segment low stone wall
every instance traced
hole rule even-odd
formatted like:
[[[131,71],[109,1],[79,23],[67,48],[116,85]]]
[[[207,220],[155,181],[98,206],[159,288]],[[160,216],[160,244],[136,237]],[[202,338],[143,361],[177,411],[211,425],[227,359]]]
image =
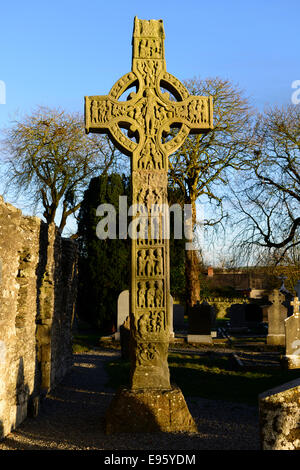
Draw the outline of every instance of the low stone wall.
[[[36,217],[24,217],[21,211],[7,203],[0,196],[0,437],[4,436],[24,420],[30,410],[34,411],[41,395],[46,393],[58,383],[72,366],[72,349],[71,326],[76,296],[77,270],[77,244],[71,240],[62,238],[54,224],[49,226]]]
[[[260,426],[261,442],[262,450],[300,450],[300,377],[298,379],[263,393],[259,397]]]

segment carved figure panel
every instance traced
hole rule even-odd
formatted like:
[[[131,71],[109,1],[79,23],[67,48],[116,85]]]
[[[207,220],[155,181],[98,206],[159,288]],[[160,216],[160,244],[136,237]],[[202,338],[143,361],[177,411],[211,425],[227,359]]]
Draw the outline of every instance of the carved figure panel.
[[[151,38],[147,39],[143,38],[138,41],[138,57],[143,59],[148,58],[162,58],[162,44],[160,39],[158,38]]]
[[[155,143],[154,139],[149,136],[146,140],[145,144],[140,153],[140,157],[138,159],[138,166],[137,164],[138,169],[149,170],[160,170],[164,169],[164,158],[163,154],[159,149]]]
[[[151,310],[144,313],[142,313],[139,317],[136,322],[136,327],[137,333],[140,337],[144,338],[149,334],[158,334],[166,331],[166,313],[162,310]]]
[[[143,81],[145,88],[153,88],[156,86],[157,80],[159,75],[162,70],[162,62],[157,60],[136,60],[136,73],[141,76],[140,77]]]
[[[156,280],[139,280],[137,283],[137,308],[145,308],[164,307],[164,282],[161,278]]]
[[[166,172],[158,172],[154,171],[150,172],[146,172],[137,170],[133,172],[133,183],[135,187],[139,192],[140,188],[149,188],[153,190],[157,190],[161,194],[163,194],[166,198],[166,190],[168,181],[168,177]]]
[[[160,247],[156,249],[151,248],[147,250],[146,249],[138,250],[137,255],[137,275],[142,277],[143,276],[149,277],[156,276],[161,276],[164,274],[163,267],[163,248]]]
[[[136,359],[139,366],[145,366],[150,363],[156,360],[158,360],[157,359],[159,355],[159,351],[156,345],[151,343],[144,344],[143,342],[142,344],[137,344],[136,353]]]
[[[164,237],[162,218],[154,216],[145,218],[144,222],[141,221],[142,230],[139,235],[136,241],[138,247],[153,247],[158,245],[162,245],[165,242]]]
[[[154,189],[143,187],[138,190],[137,195],[137,204],[143,208],[147,209],[147,214],[150,215],[151,208],[154,211],[159,208],[162,204],[166,204],[167,201],[165,195],[166,191],[165,188],[158,188]]]

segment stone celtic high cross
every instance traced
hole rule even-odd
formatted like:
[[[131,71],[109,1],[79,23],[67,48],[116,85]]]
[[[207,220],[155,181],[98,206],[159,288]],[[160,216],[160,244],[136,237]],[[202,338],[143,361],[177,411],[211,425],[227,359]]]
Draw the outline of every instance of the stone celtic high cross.
[[[122,152],[131,157],[132,193],[132,204],[147,208],[149,214],[152,204],[167,205],[168,157],[182,145],[189,133],[201,133],[209,131],[213,125],[212,120],[213,110],[211,97],[191,96],[179,80],[167,72],[164,54],[164,29],[162,20],[142,20],[135,18],[133,36],[132,70],[119,79],[106,96],[90,96],[85,98],[85,123],[87,132],[108,133],[114,143]],[[149,228],[147,219],[145,235],[132,240],[131,260],[130,319],[132,363],[131,372],[131,389],[147,389],[151,388],[170,389],[170,382],[167,358],[168,354],[170,313],[169,308],[169,247],[168,240],[161,236],[162,232],[160,226],[155,238]],[[165,138],[174,126],[178,129],[173,138]],[[125,102],[118,99],[128,90],[129,95]],[[141,209],[136,215],[141,219],[145,215]]]

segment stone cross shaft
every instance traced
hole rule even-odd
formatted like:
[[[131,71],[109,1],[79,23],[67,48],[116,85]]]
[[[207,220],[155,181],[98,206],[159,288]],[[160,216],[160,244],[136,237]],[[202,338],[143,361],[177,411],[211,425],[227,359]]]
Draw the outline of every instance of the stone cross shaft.
[[[213,109],[211,97],[191,96],[179,80],[167,72],[164,54],[164,29],[162,20],[141,20],[134,18],[132,70],[119,79],[106,96],[93,96],[85,97],[85,118],[86,132],[108,133],[113,142],[122,152],[131,157],[132,195],[132,204],[139,208],[134,215],[142,228],[139,235],[132,239],[131,250],[130,328],[131,332],[131,389],[159,388],[170,389],[169,369],[167,361],[169,340],[169,299],[170,295],[169,274],[169,244],[162,231],[162,216],[159,210],[153,213],[151,207],[165,207],[167,203],[168,163],[168,156],[182,145],[189,133],[199,133],[208,132],[213,127],[212,118]],[[120,101],[121,96],[128,90],[129,95],[125,101]],[[171,139],[169,130],[177,127],[177,131]]]

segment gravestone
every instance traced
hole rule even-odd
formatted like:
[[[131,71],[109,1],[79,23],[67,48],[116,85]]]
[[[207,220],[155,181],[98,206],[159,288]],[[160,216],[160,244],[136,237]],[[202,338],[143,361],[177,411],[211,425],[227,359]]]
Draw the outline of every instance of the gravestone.
[[[299,310],[300,302],[298,297],[295,297],[291,303],[294,309],[294,314],[285,319],[286,350],[286,353],[284,359],[286,364],[289,369],[293,369],[300,368],[300,312]]]
[[[229,309],[230,327],[231,330],[245,330],[247,329],[246,316],[246,303],[242,303],[244,304],[232,304]]]
[[[187,339],[188,343],[205,343],[212,344],[212,339],[211,333],[213,318],[213,311],[212,306],[205,302],[201,303],[197,302],[198,303],[189,309],[188,320],[188,334]]]
[[[115,397],[107,415],[107,432],[117,432],[121,429],[131,432],[135,427],[137,415],[139,430],[160,429],[195,431],[196,427],[179,389],[171,386],[167,359],[168,355],[170,321],[169,282],[169,241],[164,231],[165,213],[167,207],[168,156],[176,151],[184,142],[189,133],[208,132],[212,127],[212,97],[191,96],[179,80],[167,72],[164,54],[164,29],[162,20],[140,20],[136,17],[134,21],[132,60],[132,70],[117,81],[110,91],[109,95],[85,97],[85,120],[86,132],[107,133],[117,147],[131,158],[132,203],[135,210],[132,215],[131,228],[130,340],[131,368],[129,389],[122,389]],[[180,129],[170,140],[165,138],[174,126]],[[118,100],[128,89],[133,89],[125,102]],[[170,100],[170,92],[175,99]],[[159,407],[151,405],[159,402]]]
[[[179,304],[174,304],[173,307],[173,326],[175,330],[183,330],[184,328],[184,317],[185,309],[183,305]]]
[[[117,331],[114,336],[116,340],[120,340],[120,328],[123,324],[129,315],[129,290],[124,290],[119,294],[117,306]]]
[[[256,324],[261,323],[263,319],[263,315],[262,308],[258,305],[254,303],[250,303],[245,305],[245,320],[248,327],[254,326]]]
[[[268,306],[268,327],[267,344],[272,345],[276,345],[285,346],[285,320],[287,317],[287,308],[284,304],[285,300],[285,295],[275,288],[269,296],[269,301],[273,304],[270,306]]]

